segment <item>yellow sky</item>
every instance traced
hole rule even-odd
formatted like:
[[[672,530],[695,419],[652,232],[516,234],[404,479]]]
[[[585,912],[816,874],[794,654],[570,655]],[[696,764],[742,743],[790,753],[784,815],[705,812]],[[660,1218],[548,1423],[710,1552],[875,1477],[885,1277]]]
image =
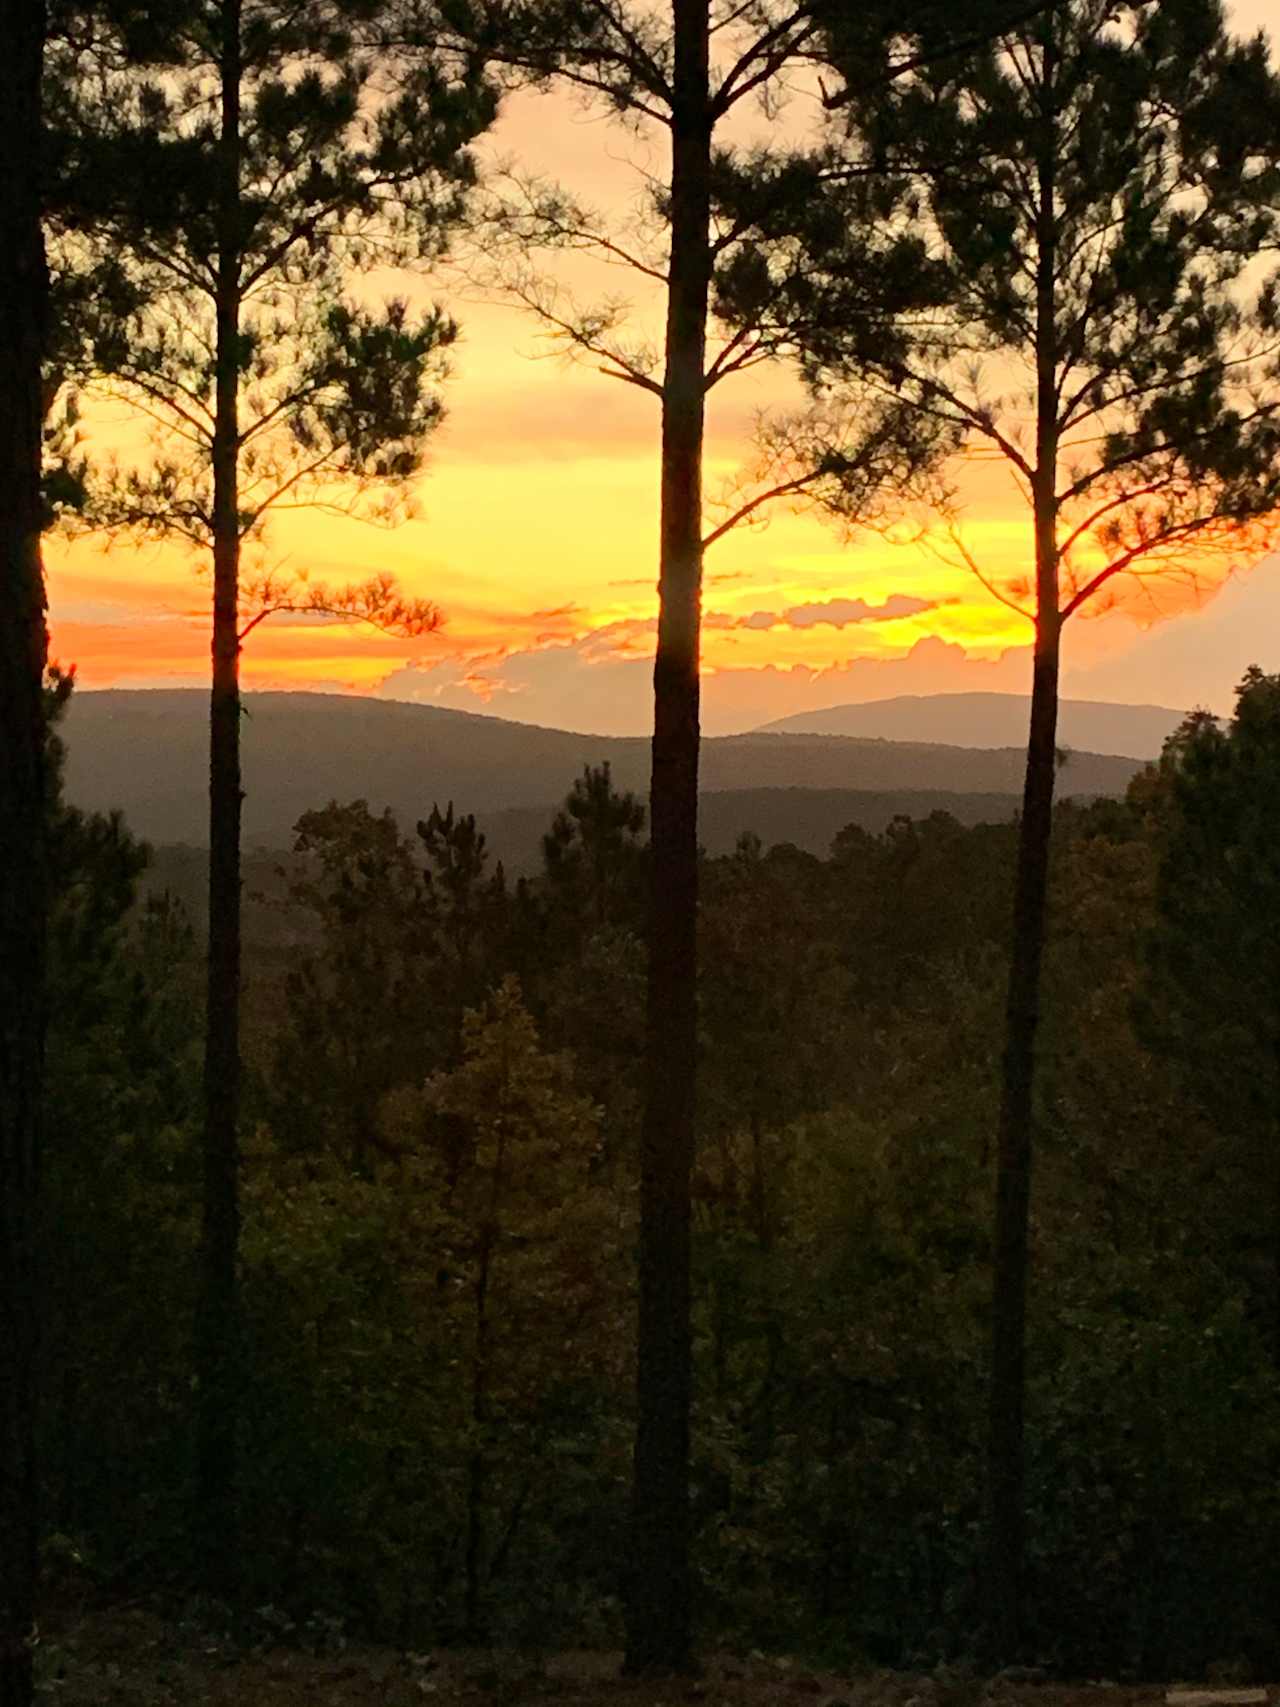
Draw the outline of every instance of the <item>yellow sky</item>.
[[[443,299],[464,325],[445,395],[448,413],[416,491],[417,517],[389,531],[326,513],[288,512],[271,523],[266,559],[334,582],[390,570],[406,591],[438,600],[447,618],[441,633],[413,644],[364,630],[275,617],[252,634],[243,659],[245,685],[386,693],[542,722],[611,731],[644,729],[655,592],[658,416],[655,398],[555,357],[527,314],[482,298],[456,277],[394,282],[418,300]],[[870,534],[846,544],[818,517],[775,512],[763,528],[736,530],[710,551],[706,600],[707,725],[712,731],[750,726],[793,710],[892,693],[1025,686],[1027,624],[988,596],[964,568]],[[201,684],[208,669],[208,590],[195,557],[179,548],[53,539],[47,549],[54,656],[75,664],[83,686]],[[1176,706],[1223,698],[1257,643],[1260,601],[1280,614],[1274,570],[1265,567],[1233,621],[1208,625],[1206,656],[1147,635],[1126,615],[1078,625],[1070,641],[1076,691],[1102,698],[1159,698]],[[646,145],[560,96],[524,96],[513,102],[485,151],[559,178],[596,204],[615,211],[636,193],[632,160]],[[972,465],[963,480],[965,541],[995,577],[1019,572],[1029,547],[1025,508],[1002,467]],[[712,499],[749,452],[754,412],[797,396],[788,375],[772,369],[729,382],[712,396],[706,486]],[[576,274],[577,287],[626,293],[653,326],[656,307],[627,276]],[[1263,22],[1264,0],[1234,9],[1242,26]]]

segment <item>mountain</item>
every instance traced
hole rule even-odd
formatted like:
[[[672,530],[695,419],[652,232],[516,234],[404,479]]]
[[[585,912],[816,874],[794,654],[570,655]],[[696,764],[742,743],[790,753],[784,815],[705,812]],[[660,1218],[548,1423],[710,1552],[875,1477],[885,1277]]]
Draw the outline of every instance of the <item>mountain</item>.
[[[945,744],[968,748],[1025,746],[1029,716],[1029,697],[995,692],[896,697],[802,713],[764,725],[761,732],[855,737]],[[1185,713],[1163,706],[1116,704],[1067,699],[1060,701],[1058,742],[1061,747],[1091,754],[1106,754],[1148,760],[1158,757],[1165,740],[1181,722]]]
[[[300,814],[331,801],[364,798],[377,810],[389,805],[408,828],[437,801],[486,817],[518,808],[548,809],[561,801],[584,765],[610,761],[617,785],[645,795],[649,776],[649,740],[579,734],[434,707],[340,695],[269,693],[246,695],[244,712],[245,842],[283,849]],[[152,842],[203,844],[207,835],[207,696],[198,690],[112,690],[74,694],[65,719],[67,797],[86,809],[121,808],[134,831]],[[782,735],[765,732],[703,741],[702,784],[707,793],[763,789],[851,791],[899,795],[923,791],[1007,797],[1010,813],[1022,786],[1023,756],[1016,746],[998,750],[822,735]],[[1132,759],[1075,752],[1060,776],[1063,794],[1118,794],[1138,767]]]

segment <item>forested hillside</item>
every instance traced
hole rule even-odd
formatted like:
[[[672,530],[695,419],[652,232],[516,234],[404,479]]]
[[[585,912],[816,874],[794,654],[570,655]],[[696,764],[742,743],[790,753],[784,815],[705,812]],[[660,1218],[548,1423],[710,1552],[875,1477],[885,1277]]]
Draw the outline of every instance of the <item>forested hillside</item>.
[[[466,802],[467,809],[484,815],[527,806],[550,812],[584,766],[608,762],[619,786],[643,792],[647,784],[650,744],[644,739],[577,734],[437,708],[335,695],[246,694],[242,738],[246,794],[243,823],[247,841],[283,847],[298,816],[319,802],[364,797],[378,811],[388,806],[407,821],[429,800]],[[66,720],[67,793],[76,804],[98,811],[121,807],[138,833],[155,842],[207,842],[207,805],[202,753],[207,706],[202,695],[186,691],[114,691],[75,695]],[[704,793],[771,788],[1006,795],[1012,805],[1021,786],[1022,754],[1014,747],[993,751],[871,739],[761,734],[707,739],[703,744],[702,785]],[[1070,754],[1060,776],[1067,795],[1120,794],[1137,768],[1135,760],[1083,752]]]
[[[588,774],[549,822],[536,874],[504,885],[470,817],[422,809],[421,823],[323,802],[299,821],[290,874],[248,921],[244,1301],[249,1385],[241,1489],[246,1593],[299,1623],[319,1615],[385,1641],[615,1642],[624,1580],[643,962],[644,810],[603,773]],[[696,1179],[694,1514],[704,1628],[721,1640],[898,1663],[971,1653],[980,1555],[992,1102],[1000,1044],[1012,824],[973,825],[940,812],[837,835],[825,857],[748,838],[702,867],[700,1119]],[[1121,800],[1058,809],[1029,1339],[1031,1650],[1069,1673],[1190,1674],[1227,1655],[1274,1667],[1280,1573],[1280,1275],[1271,1209],[1275,994],[1257,921],[1275,918],[1280,754],[1275,682],[1257,679],[1231,737],[1194,722]],[[147,861],[124,827],[63,810],[58,819],[48,1214],[63,1233],[52,1249],[44,1456],[50,1529],[97,1580],[147,1585],[180,1577],[191,1394],[188,1326],[197,1194],[191,1140],[200,1040],[200,952],[179,905],[155,887],[140,910],[130,901]]]

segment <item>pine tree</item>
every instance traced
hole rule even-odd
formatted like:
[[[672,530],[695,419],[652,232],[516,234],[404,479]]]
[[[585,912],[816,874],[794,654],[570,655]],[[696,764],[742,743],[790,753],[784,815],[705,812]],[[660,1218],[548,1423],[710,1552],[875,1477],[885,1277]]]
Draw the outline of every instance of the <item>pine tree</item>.
[[[46,343],[48,286],[41,217],[41,178],[32,161],[42,133],[41,84],[46,18],[41,0],[5,0],[0,9],[0,424],[0,1368],[0,1707],[27,1707],[32,1699],[32,1644],[35,1608],[36,1544],[35,1406],[38,1305],[36,1246],[45,995],[45,741],[42,690],[48,643],[40,539],[43,516],[41,481],[42,365]]]
[[[417,833],[427,860],[422,872],[438,1001],[437,1018],[439,1049],[446,1059],[453,1057],[461,1036],[464,1014],[483,1000],[495,980],[507,926],[507,894],[505,872],[500,861],[490,873],[486,836],[478,829],[475,814],[456,814],[451,800],[443,812],[436,803],[428,817],[418,822]]]
[[[422,1079],[443,1061],[437,1016],[438,980],[424,886],[414,851],[389,810],[377,815],[361,800],[305,813],[295,827],[288,897],[289,915],[302,918],[305,947],[293,956],[283,987],[283,1022],[275,1039],[268,1088],[271,1128],[287,1149],[309,1153],[336,1149],[357,1173],[371,1174],[380,1153],[387,1150],[376,1113],[387,1092]]]
[[[592,933],[620,923],[631,911],[632,893],[641,857],[640,837],[647,821],[644,807],[630,791],[617,792],[613,786],[609,761],[598,767],[586,765],[543,838],[544,867],[552,895],[577,933]]]
[[[1159,576],[1193,582],[1218,559],[1256,560],[1280,499],[1280,402],[1275,385],[1276,317],[1273,286],[1252,297],[1246,267],[1275,230],[1277,89],[1262,42],[1232,43],[1215,0],[1136,6],[1065,0],[1029,15],[979,53],[923,53],[897,77],[871,77],[848,91],[829,148],[795,163],[791,214],[769,231],[771,263],[748,308],[770,300],[779,338],[789,325],[810,382],[822,394],[887,395],[1007,462],[1031,512],[1030,577],[999,587],[954,528],[958,557],[1035,626],[1032,704],[1016,878],[999,1126],[990,1436],[990,1608],[994,1640],[1003,1654],[1017,1649],[1023,1541],[1023,1380],[1035,1051],[1047,898],[1061,639],[1065,621],[1100,595]],[[868,312],[860,263],[875,222],[907,233],[921,274],[932,274],[935,308],[905,321]],[[837,67],[850,64],[849,25],[835,17],[828,46]]]
[[[590,1172],[598,1147],[598,1113],[575,1087],[570,1058],[544,1052],[515,978],[508,976],[482,1006],[467,1011],[462,1026],[462,1060],[450,1071],[431,1078],[422,1091],[415,1125],[445,1125],[453,1155],[438,1191],[446,1219],[443,1238],[449,1285],[465,1312],[459,1363],[467,1378],[467,1421],[464,1621],[468,1641],[488,1640],[490,1612],[485,1594],[513,1540],[528,1487],[518,1499],[502,1534],[493,1532],[491,1480],[506,1435],[537,1414],[537,1389],[555,1384],[538,1349],[552,1323],[552,1369],[566,1375],[565,1360],[584,1353],[589,1324],[609,1295],[600,1282],[600,1261],[608,1252],[609,1208]]]
[[[185,538],[212,557],[209,940],[205,1071],[203,1271],[197,1342],[201,1397],[194,1530],[209,1580],[235,1581],[235,1451],[238,1396],[237,1304],[240,933],[240,647],[274,594],[247,616],[241,580],[242,549],[281,502],[347,502],[371,487],[400,488],[418,469],[423,443],[442,412],[433,387],[455,328],[438,309],[415,320],[401,301],[377,311],[344,299],[347,272],[386,261],[427,260],[440,251],[474,174],[465,145],[494,115],[494,95],[475,62],[444,62],[422,53],[387,64],[365,42],[378,33],[384,7],[275,0],[175,0],[165,38],[166,63],[150,78],[127,70],[106,81],[114,116],[107,134],[83,143],[107,169],[101,198],[85,219],[126,258],[142,304],[125,343],[96,364],[110,389],[156,425],[152,457],[99,487],[95,515],[99,523]],[[387,587],[348,596],[357,614],[386,616]]]
[[[478,0],[467,15],[474,40],[536,78],[558,78],[637,127],[655,126],[664,136],[668,164],[651,198],[658,243],[633,247],[625,234],[612,233],[555,187],[526,183],[497,219],[497,234],[525,249],[539,245],[586,251],[630,266],[665,293],[661,352],[628,335],[618,304],[581,310],[518,266],[510,287],[572,350],[657,399],[661,407],[658,624],[655,654],[651,783],[647,1011],[641,1151],[640,1284],[635,1462],[626,1666],[632,1673],[683,1670],[692,1664],[689,1480],[691,1373],[690,1292],[690,1187],[695,1149],[697,1028],[698,793],[702,568],[705,550],[769,502],[803,493],[817,471],[791,470],[777,480],[768,465],[717,525],[707,526],[702,498],[706,397],[714,387],[770,357],[775,339],[758,324],[725,331],[712,316],[713,278],[734,264],[740,244],[734,223],[717,212],[716,184],[723,165],[715,134],[744,103],[778,94],[784,70],[804,61],[818,37],[818,22],[808,9],[767,1],[747,7],[672,0],[669,7],[565,3],[490,7]],[[885,478],[898,473],[905,453],[880,422],[824,454],[873,508]]]

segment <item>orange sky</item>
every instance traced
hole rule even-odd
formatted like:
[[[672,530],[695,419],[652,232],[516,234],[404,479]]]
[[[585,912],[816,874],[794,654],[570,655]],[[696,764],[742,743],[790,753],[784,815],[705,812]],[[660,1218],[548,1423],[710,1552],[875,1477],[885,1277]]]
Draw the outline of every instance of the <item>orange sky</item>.
[[[445,399],[449,412],[417,489],[418,517],[390,531],[328,514],[289,512],[271,523],[266,560],[337,582],[386,570],[445,608],[444,630],[420,643],[278,616],[254,631],[243,658],[246,686],[376,692],[596,731],[641,731],[646,725],[656,562],[657,408],[654,398],[553,357],[527,315],[482,299],[456,279],[407,280],[412,296],[445,300],[464,325]],[[1027,624],[988,596],[966,570],[871,535],[846,545],[816,516],[776,512],[764,528],[735,531],[708,554],[705,721],[712,732],[748,727],[795,710],[894,693],[1025,687]],[[195,557],[179,548],[51,539],[47,547],[54,656],[75,663],[82,686],[203,684],[208,670],[207,588]],[[1126,614],[1071,625],[1067,689],[1087,697],[1224,705],[1246,663],[1280,666],[1258,643],[1280,632],[1280,574],[1271,562],[1202,611],[1146,629]],[[485,151],[557,176],[598,205],[616,210],[636,191],[629,160],[643,144],[560,96],[523,96],[512,104]],[[1001,467],[982,463],[965,472],[964,538],[993,576],[1018,572],[1029,544],[1025,508]],[[760,370],[713,393],[706,489],[712,498],[748,453],[754,411],[796,395],[786,373]],[[656,305],[614,271],[576,281],[629,295],[652,326]],[[1264,0],[1234,8],[1238,24],[1262,23]],[[104,445],[119,434],[114,418],[98,431]]]

